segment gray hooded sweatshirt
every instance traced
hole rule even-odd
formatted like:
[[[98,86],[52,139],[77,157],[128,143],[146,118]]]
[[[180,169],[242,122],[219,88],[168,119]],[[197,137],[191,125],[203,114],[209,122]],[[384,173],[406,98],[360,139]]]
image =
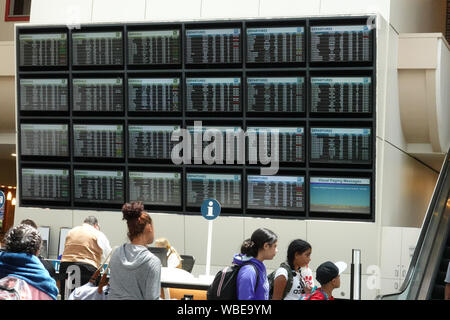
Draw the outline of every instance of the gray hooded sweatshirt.
[[[161,285],[160,281],[161,277],[161,261],[144,246],[131,244],[127,243],[117,248],[110,259],[110,287],[108,296],[108,300],[154,300],[159,299],[160,295]]]

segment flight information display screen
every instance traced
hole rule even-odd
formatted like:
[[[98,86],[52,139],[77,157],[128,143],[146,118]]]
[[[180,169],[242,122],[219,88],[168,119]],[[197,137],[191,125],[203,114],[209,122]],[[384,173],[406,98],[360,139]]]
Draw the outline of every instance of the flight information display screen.
[[[252,63],[286,63],[303,62],[305,57],[304,52],[304,27],[296,26],[298,27],[275,27],[251,28],[247,29],[247,62]]]
[[[201,206],[203,201],[210,198],[216,199],[223,208],[241,208],[241,175],[237,174],[201,174],[187,173],[187,206]]]
[[[128,79],[128,110],[138,112],[177,112],[181,111],[180,80],[179,78],[168,78],[164,79],[162,78],[143,78],[141,79]]]
[[[68,83],[67,79],[20,79],[20,111],[68,111]]]
[[[19,35],[19,45],[20,49],[19,62],[19,66],[24,67],[40,67],[44,66],[51,67],[66,66],[68,62],[67,57],[68,53],[67,44],[67,37],[66,33],[52,33],[48,34],[44,33],[45,34],[23,34]]]
[[[311,162],[326,163],[355,163],[370,164],[372,159],[371,154],[371,128],[311,128]]]
[[[120,158],[124,157],[123,132],[123,125],[76,125],[73,125],[74,141],[74,156],[77,157]]]
[[[70,179],[69,170],[63,169],[41,169],[21,168],[21,191],[20,195],[22,200],[38,200],[61,201],[70,201]]]
[[[351,26],[319,26],[311,27],[311,62],[366,62],[372,60],[371,35],[371,30],[369,26],[365,25],[355,25]]]
[[[78,66],[103,65],[119,65],[123,64],[123,53],[122,32],[118,31],[116,32],[78,32],[72,34],[72,51],[73,65]]]
[[[191,64],[226,64],[241,63],[241,30],[238,28],[229,28],[227,29],[211,29],[189,30],[186,31],[186,63]]]
[[[304,177],[294,176],[271,176],[249,175],[247,178],[248,193],[247,206],[250,209],[287,210],[292,211],[304,211]]]
[[[241,101],[240,86],[241,82],[239,77],[234,78],[186,78],[187,104],[187,111],[196,112],[214,112],[218,111],[223,112],[237,112],[241,110],[240,101]]]
[[[122,78],[109,79],[101,78],[93,79],[95,78],[90,78],[86,79],[73,79],[73,110],[76,111],[101,112],[119,112],[124,110],[123,101],[124,91]]]
[[[128,31],[128,52],[129,64],[136,65],[151,65],[174,64],[180,64],[181,60],[180,51],[181,53],[180,40],[180,30],[155,30],[153,31]]]
[[[366,178],[345,178],[323,177],[310,177],[310,212],[328,212],[349,213],[370,214],[371,200],[370,183],[370,179]]]
[[[249,135],[256,136],[257,139],[249,138],[248,141],[248,157],[251,162],[259,159],[261,152],[267,155],[273,159],[275,155],[271,153],[272,139],[272,134],[278,129],[278,141],[279,149],[274,151],[278,153],[278,158],[280,162],[304,162],[304,127],[248,127],[247,131]],[[265,137],[265,141],[261,140]]]
[[[129,143],[129,158],[148,159],[171,159],[171,154],[173,147],[179,142],[170,140],[173,132],[180,129],[180,126],[174,125],[128,125]]]
[[[305,112],[304,103],[305,99],[304,88],[304,77],[249,77],[247,80],[247,97],[248,101],[247,108],[247,112]]]
[[[130,201],[141,201],[148,205],[175,206],[181,206],[181,173],[157,172],[143,172],[129,171],[129,189]]]
[[[317,77],[313,77],[311,80],[311,112],[334,113],[371,113],[371,77],[331,77],[327,78]]]
[[[26,156],[44,156],[65,157],[69,157],[69,139],[68,124],[20,124],[21,138],[21,155]]]
[[[239,131],[243,129],[239,127],[223,126],[203,126],[199,128],[192,126],[187,126],[187,129],[191,135],[191,156],[195,163],[201,163],[205,160],[204,157],[205,153],[213,158],[210,161],[219,164],[224,164],[228,162],[235,164],[239,157],[244,155],[239,154]],[[199,135],[201,147],[196,147],[195,143],[196,135]],[[205,135],[205,131],[209,131],[210,140],[208,141]],[[242,145],[244,145],[244,139],[242,139]],[[217,141],[215,136],[219,137]],[[245,158],[243,158],[242,163]]]
[[[75,190],[74,195],[74,200],[77,202],[95,202],[123,204],[125,199],[124,194],[124,187],[123,172],[121,171],[82,170],[74,170],[74,186]]]

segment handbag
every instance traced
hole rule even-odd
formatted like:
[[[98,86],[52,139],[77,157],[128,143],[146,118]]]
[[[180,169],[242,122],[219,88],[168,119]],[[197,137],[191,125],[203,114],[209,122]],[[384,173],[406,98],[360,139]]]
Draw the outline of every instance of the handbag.
[[[107,276],[110,264],[107,265],[99,282],[98,286],[95,285],[96,281],[109,258],[112,254],[114,250],[112,250],[108,256],[92,276],[88,282],[88,283],[74,289],[67,300],[107,300],[107,296],[109,291],[109,282]]]

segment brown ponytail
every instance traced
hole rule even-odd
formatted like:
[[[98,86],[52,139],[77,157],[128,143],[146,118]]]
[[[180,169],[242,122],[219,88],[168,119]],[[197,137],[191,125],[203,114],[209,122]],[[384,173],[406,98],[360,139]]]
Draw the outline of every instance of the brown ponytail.
[[[134,202],[130,203],[125,203],[122,208],[123,220],[127,220],[128,232],[128,237],[131,241],[141,234],[144,230],[147,224],[152,224],[152,220],[148,214],[148,213],[144,211],[144,206],[142,202]]]

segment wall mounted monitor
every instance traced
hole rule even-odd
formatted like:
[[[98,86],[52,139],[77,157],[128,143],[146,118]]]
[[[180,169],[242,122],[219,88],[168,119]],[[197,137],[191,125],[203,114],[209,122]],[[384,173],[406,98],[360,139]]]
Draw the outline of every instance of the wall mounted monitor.
[[[247,178],[247,190],[248,188],[247,205],[247,209],[257,209],[283,211],[283,210],[292,211],[304,211],[304,201],[305,197],[304,186],[304,176],[272,176],[250,175]]]
[[[191,136],[191,158],[193,159],[193,163],[200,164],[204,162],[208,164],[237,164],[239,159],[240,163],[244,163],[245,159],[245,138],[244,133],[240,127],[228,126],[200,126],[202,127],[186,126]],[[205,159],[205,155],[209,157],[209,159]],[[244,152],[239,152],[240,149]]]
[[[348,113],[371,114],[372,110],[371,105],[372,98],[371,77],[311,77],[311,112],[318,113]]]
[[[74,151],[74,156],[81,158],[123,158],[124,154],[123,131],[123,125],[88,125],[74,124],[73,127]]]
[[[226,78],[186,78],[186,110],[189,112],[237,112],[241,111],[241,81],[239,77],[230,77]]]
[[[20,111],[60,111],[64,112],[69,110],[68,95],[68,79],[20,79]]]
[[[172,172],[153,172],[131,171],[130,170],[128,183],[129,185],[129,197],[130,201],[141,201],[146,205],[169,206],[181,206],[181,174]]]
[[[55,201],[59,201],[66,202],[70,201],[70,177],[69,170],[65,169],[53,169],[21,168],[21,189],[20,196],[22,200]]]
[[[371,28],[367,25],[352,25],[348,26],[311,26],[310,31],[310,48],[311,52],[310,57],[310,62],[370,62],[372,59],[372,51]]]
[[[74,170],[74,202],[97,203],[107,203],[120,204],[124,203],[125,198],[124,195],[124,185],[123,172],[114,170]]]
[[[117,78],[78,78],[72,80],[73,94],[73,111],[82,112],[120,112],[124,110],[123,102],[124,98],[124,94],[123,79],[119,77]]]
[[[66,33],[41,33],[37,34],[19,34],[19,67],[56,67],[67,66],[68,62],[68,52],[67,37]]]
[[[304,47],[305,36],[304,35],[304,27],[298,26],[292,27],[269,27],[247,28],[247,63],[289,63],[302,62],[305,60]]]
[[[20,124],[21,152],[21,156],[38,156],[61,157],[69,157],[69,133],[67,124]]]
[[[171,153],[174,145],[178,143],[177,141],[171,141],[171,139],[173,132],[179,130],[181,126],[175,125],[128,125],[129,143],[129,157],[136,159],[157,159],[166,160],[171,159]]]
[[[220,203],[222,208],[241,208],[241,174],[209,174],[187,173],[186,183],[187,187],[187,207],[200,207],[204,200],[211,198],[216,199]]]
[[[122,31],[112,31],[110,32],[76,32],[72,33],[72,64],[75,66],[98,66],[119,65],[123,65],[123,46]]]
[[[156,65],[179,64],[181,63],[181,58],[180,31],[176,29],[172,30],[163,30],[141,31],[128,31],[128,64],[133,65]]]
[[[295,113],[300,113],[305,111],[305,92],[304,77],[247,77],[247,112]]]
[[[273,134],[278,130],[278,134],[274,136],[274,138],[278,137],[278,141],[279,149],[274,151],[278,153],[278,158],[279,162],[304,162],[304,144],[305,146],[304,137],[304,127],[247,127],[248,141],[248,158],[251,163],[256,161],[260,162],[261,152],[274,160],[276,159],[276,155],[271,153],[272,147],[272,143],[271,143]]]
[[[310,212],[326,212],[345,213],[366,214],[370,214],[371,202],[370,178],[314,177],[310,177]]]
[[[133,78],[128,80],[128,111],[133,112],[147,112],[151,113],[156,112],[181,112],[180,79],[178,78]]]
[[[313,127],[311,130],[311,145],[310,162],[317,163],[329,163],[366,164],[370,164],[372,160],[371,147],[372,143],[371,128],[331,128]]]
[[[241,32],[240,28],[226,28],[224,29],[198,29],[186,30],[186,39],[185,43],[186,53],[186,64],[234,64],[241,63]]]

